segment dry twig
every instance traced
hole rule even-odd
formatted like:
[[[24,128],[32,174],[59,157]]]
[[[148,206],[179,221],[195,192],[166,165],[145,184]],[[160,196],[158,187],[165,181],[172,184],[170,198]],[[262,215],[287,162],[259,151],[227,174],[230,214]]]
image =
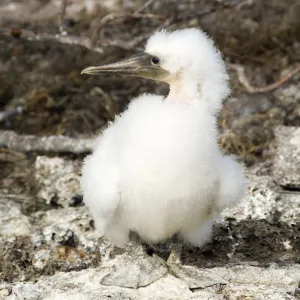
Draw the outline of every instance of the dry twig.
[[[121,18],[142,19],[152,19],[161,20],[165,19],[165,16],[155,14],[151,14],[129,13],[110,13],[102,18],[99,25],[102,27],[112,21]]]
[[[88,153],[91,151],[93,144],[93,139],[78,139],[72,138],[65,136],[48,136],[42,137],[31,135],[19,135],[12,131],[7,131],[3,130],[5,131],[0,131],[0,147],[4,147],[18,151],[23,152],[33,151],[52,152],[57,152],[66,153],[64,152],[79,154],[84,153]]]
[[[197,17],[200,18],[204,16],[215,12],[217,10],[214,8],[210,8],[195,12],[194,13],[178,15],[173,21],[172,24],[176,24],[181,22],[185,22],[189,20]]]
[[[149,0],[145,2],[140,8],[136,10],[136,13],[141,13],[143,11],[152,4],[155,0]]]
[[[175,17],[173,15],[173,19],[169,22],[168,26],[184,22],[186,22],[191,19],[196,18],[202,18],[202,17],[216,12],[217,11],[217,7],[209,7],[211,8],[206,8],[200,11],[196,11],[191,13],[186,14],[182,14]],[[235,0],[228,4],[225,4],[223,8],[226,9],[230,9],[240,4],[246,0]]]
[[[65,19],[66,9],[68,4],[68,0],[61,0],[61,6],[58,20],[59,30],[61,35],[67,35],[67,33],[65,23]]]
[[[231,69],[236,71],[240,82],[245,88],[249,93],[264,93],[272,91],[278,88],[287,81],[298,73],[300,72],[300,65],[297,66],[297,67],[290,71],[281,78],[273,83],[269,85],[262,87],[253,87],[250,83],[245,74],[245,69],[243,66],[235,64],[227,64],[227,66]]]
[[[95,43],[89,38],[80,37],[68,35],[68,36],[56,34],[40,33],[36,33],[30,30],[23,29],[19,28],[10,28],[0,31],[1,32],[7,35],[10,35],[16,38],[22,38],[29,41],[52,41],[63,44],[74,45],[78,45],[83,47],[89,50],[94,51],[100,53],[104,53],[105,47],[118,47],[125,50],[131,50],[135,48],[139,44],[150,36],[150,33],[143,35],[138,36],[135,38],[129,41],[111,40],[107,40],[98,46],[94,44],[98,41],[94,41]]]
[[[97,45],[99,37],[100,35],[101,37],[101,31],[105,25],[106,25],[110,22],[120,18],[139,19],[152,19],[163,20],[165,17],[161,15],[151,14],[143,14],[135,12],[136,13],[111,13],[107,15],[105,15],[102,19],[98,20],[96,19],[93,25],[92,24],[91,40],[91,44],[93,45]],[[144,39],[139,36],[133,40],[129,42],[121,41],[113,41],[108,42],[106,41],[105,40],[104,45],[115,46],[127,50],[135,48],[136,45],[142,40]]]
[[[7,28],[0,30],[0,33],[18,38],[22,38],[26,40],[33,41],[50,41],[57,42],[63,44],[74,45],[78,45],[84,47],[88,49],[97,52],[102,53],[104,52],[103,48],[99,47],[93,47],[89,38],[80,37],[68,35],[69,36],[64,36],[59,34],[37,33],[34,32],[30,30],[18,28]]]
[[[118,47],[125,50],[131,50],[135,48],[143,41],[147,39],[148,39],[151,34],[152,33],[148,33],[146,34],[140,35],[133,39],[129,41],[115,40],[106,41],[101,45],[106,46],[111,46]]]

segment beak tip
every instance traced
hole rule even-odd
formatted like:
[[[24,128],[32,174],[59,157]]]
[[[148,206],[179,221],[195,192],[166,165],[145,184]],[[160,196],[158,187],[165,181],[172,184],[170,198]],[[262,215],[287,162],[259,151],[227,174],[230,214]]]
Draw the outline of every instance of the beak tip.
[[[89,67],[87,68],[86,68],[81,71],[81,75],[85,74],[89,74],[88,70],[91,68]]]

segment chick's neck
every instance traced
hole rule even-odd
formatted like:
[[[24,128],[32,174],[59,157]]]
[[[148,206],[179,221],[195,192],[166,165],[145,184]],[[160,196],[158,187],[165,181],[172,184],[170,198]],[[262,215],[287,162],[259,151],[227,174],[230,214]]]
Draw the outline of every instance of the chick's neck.
[[[196,79],[186,80],[188,79],[184,76],[180,76],[181,74],[173,77],[168,80],[169,88],[169,93],[166,99],[168,101],[184,103],[195,103],[201,100],[201,94],[199,90],[198,89],[198,83]]]

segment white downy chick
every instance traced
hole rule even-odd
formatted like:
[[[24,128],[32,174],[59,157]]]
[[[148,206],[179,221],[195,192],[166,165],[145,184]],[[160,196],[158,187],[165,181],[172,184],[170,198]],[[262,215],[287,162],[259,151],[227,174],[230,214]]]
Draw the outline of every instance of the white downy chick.
[[[82,171],[81,186],[85,204],[90,210],[100,235],[105,236],[114,243],[121,244],[129,241],[129,231],[135,231],[145,241],[151,243],[163,242],[178,232],[187,243],[200,247],[210,238],[213,223],[223,209],[231,206],[243,197],[244,189],[244,179],[242,167],[231,157],[222,155],[217,142],[218,132],[216,124],[217,115],[222,105],[222,101],[229,95],[228,76],[220,53],[206,34],[197,29],[186,29],[173,32],[159,31],[148,40],[144,53],[122,61],[104,66],[88,67],[81,73],[94,75],[112,73],[149,78],[170,84],[170,92],[167,97],[145,94],[132,100],[127,110],[116,118],[96,141],[93,153],[85,159]]]

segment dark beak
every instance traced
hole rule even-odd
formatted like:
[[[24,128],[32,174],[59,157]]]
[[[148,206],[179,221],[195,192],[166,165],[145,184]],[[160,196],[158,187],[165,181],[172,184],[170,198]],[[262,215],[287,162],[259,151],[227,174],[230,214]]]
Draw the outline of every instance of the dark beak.
[[[160,66],[154,65],[151,62],[152,56],[148,54],[144,53],[143,54],[139,54],[127,59],[122,60],[118,62],[101,66],[94,66],[88,67],[82,70],[81,74],[96,75],[107,73],[113,73],[121,75],[133,76],[153,79],[158,80],[162,80],[169,75],[169,72],[161,68]]]

